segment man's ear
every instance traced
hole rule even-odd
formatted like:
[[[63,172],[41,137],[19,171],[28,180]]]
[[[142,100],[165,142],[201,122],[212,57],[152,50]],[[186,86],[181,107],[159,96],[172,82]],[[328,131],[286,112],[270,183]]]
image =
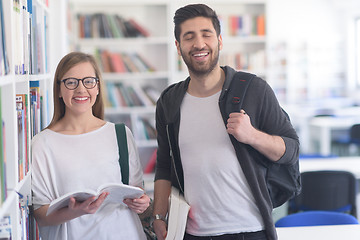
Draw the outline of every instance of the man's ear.
[[[223,46],[223,44],[222,35],[220,34],[218,38],[219,44],[219,49],[222,50]]]
[[[180,43],[176,40],[175,39],[175,44],[177,49],[178,55],[181,56],[180,45]]]

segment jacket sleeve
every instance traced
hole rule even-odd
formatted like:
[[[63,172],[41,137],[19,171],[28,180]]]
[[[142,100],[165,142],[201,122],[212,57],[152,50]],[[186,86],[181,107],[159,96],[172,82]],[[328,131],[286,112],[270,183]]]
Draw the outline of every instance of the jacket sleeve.
[[[157,140],[158,145],[157,152],[157,159],[155,175],[155,180],[162,179],[169,180],[170,182],[171,178],[171,162],[170,149],[167,138],[166,123],[166,122],[163,105],[162,102],[162,98],[160,98],[157,103],[156,110],[156,118]]]
[[[260,130],[269,134],[279,136],[283,138],[286,147],[285,152],[278,162],[280,164],[294,164],[298,161],[299,153],[299,139],[296,132],[291,123],[286,112],[282,109],[273,91],[269,85],[264,81],[258,79],[257,77],[258,81],[252,81],[256,83],[249,86],[247,95],[260,96],[255,101],[257,106],[259,106],[259,109],[253,113],[255,116],[253,124],[256,127]],[[256,104],[252,102],[251,104]]]

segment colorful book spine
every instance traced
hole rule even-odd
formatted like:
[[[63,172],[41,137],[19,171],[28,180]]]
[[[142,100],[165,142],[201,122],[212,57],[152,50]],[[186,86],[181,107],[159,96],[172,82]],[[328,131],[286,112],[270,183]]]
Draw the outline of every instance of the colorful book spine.
[[[0,219],[0,239],[3,240],[9,240],[13,239],[11,237],[12,229],[11,224],[11,220],[10,216],[4,216],[4,217]]]
[[[30,74],[38,74],[48,72],[47,65],[48,49],[46,43],[48,40],[48,35],[47,18],[45,14],[45,16],[41,15],[41,11],[38,10],[36,4],[28,10],[29,14],[30,32],[29,57],[30,59]]]
[[[135,19],[130,19],[126,20],[121,16],[114,14],[94,13],[96,14],[79,14],[77,17],[78,21],[79,37],[82,38],[112,38],[135,37],[148,37],[152,34],[142,25],[138,23]]]
[[[0,41],[1,47],[2,53],[1,51],[2,57],[0,57],[1,66],[0,67],[1,75],[4,75],[9,73],[10,72],[9,61],[7,51],[6,39],[5,32],[5,21],[4,17],[3,0],[0,0],[0,32],[1,30],[0,37]]]
[[[228,16],[228,28],[226,32],[231,36],[264,36],[266,33],[266,22],[265,15],[263,14],[257,15],[246,14],[242,15],[238,15],[240,16],[234,15]]]
[[[153,72],[157,70],[152,66],[147,59],[146,59],[140,54],[136,52],[115,52],[107,50],[100,49],[96,49],[94,55],[99,65],[103,72],[123,73],[134,72],[138,73],[139,72],[143,73],[148,72]]]
[[[29,126],[28,127],[27,108],[27,95],[25,94],[17,94],[16,97],[16,104],[18,120],[18,164],[19,180],[22,180],[29,170],[29,136],[28,132]]]
[[[5,124],[2,118],[2,110],[1,91],[1,87],[0,89],[0,120],[1,124],[0,131],[0,205],[4,202],[7,196],[7,189],[6,170],[6,139],[5,128]]]
[[[31,135],[32,137],[38,133],[40,132],[42,124],[41,123],[41,99],[40,92],[39,81],[30,81],[30,101],[31,129]]]
[[[129,85],[125,85],[120,82],[112,83],[114,82],[106,82],[106,102],[109,103],[108,107],[118,108],[119,107],[133,107],[138,106],[143,107],[150,106],[154,106],[154,102],[148,95],[142,87],[134,85],[135,86]]]

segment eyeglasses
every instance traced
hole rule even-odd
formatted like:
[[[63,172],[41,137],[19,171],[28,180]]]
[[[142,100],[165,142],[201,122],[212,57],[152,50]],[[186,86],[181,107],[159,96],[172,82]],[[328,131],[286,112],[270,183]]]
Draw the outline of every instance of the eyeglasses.
[[[99,80],[98,78],[94,77],[84,77],[83,79],[71,78],[67,78],[59,81],[59,85],[62,82],[64,82],[64,85],[67,89],[72,90],[76,89],[78,87],[79,83],[79,81],[82,81],[83,86],[87,89],[91,89],[95,87],[97,84]]]

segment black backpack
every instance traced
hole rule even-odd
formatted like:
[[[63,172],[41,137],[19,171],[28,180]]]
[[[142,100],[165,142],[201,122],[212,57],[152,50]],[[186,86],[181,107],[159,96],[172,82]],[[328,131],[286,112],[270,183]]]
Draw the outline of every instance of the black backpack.
[[[272,202],[273,208],[279,207],[293,197],[299,194],[301,190],[301,183],[299,167],[299,161],[292,165],[282,164],[277,163],[269,160],[264,157],[259,158],[257,157],[253,159],[256,159],[259,165],[264,167],[266,171],[266,182],[267,186]],[[242,107],[242,104],[248,87],[255,75],[249,73],[241,72],[237,72],[232,81],[229,89],[238,89],[235,91],[231,91],[234,95],[228,96],[233,100],[227,101],[226,108],[226,112],[239,112]],[[286,113],[282,108],[282,110],[290,122],[289,116]],[[234,140],[235,138],[231,139]]]

